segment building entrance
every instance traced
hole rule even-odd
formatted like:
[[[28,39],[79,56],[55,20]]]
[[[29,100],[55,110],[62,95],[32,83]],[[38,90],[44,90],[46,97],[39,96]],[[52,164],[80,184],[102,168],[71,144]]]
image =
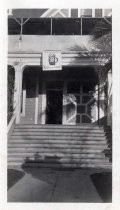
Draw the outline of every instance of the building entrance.
[[[23,77],[23,98],[21,119],[21,123],[28,124],[54,124],[73,125],[89,123],[97,123],[98,117],[98,101],[97,78],[94,69],[89,69],[89,71],[86,69],[81,70],[74,68],[76,69],[64,69],[64,71],[58,72],[46,72],[38,71],[38,69],[31,69],[25,70]]]
[[[46,99],[47,99],[46,103],[47,101],[46,108],[46,124],[62,124],[62,108],[63,94],[62,90],[47,90],[46,97],[47,95]]]
[[[62,124],[62,117],[63,101],[63,82],[59,81],[47,81],[46,84],[46,124]]]

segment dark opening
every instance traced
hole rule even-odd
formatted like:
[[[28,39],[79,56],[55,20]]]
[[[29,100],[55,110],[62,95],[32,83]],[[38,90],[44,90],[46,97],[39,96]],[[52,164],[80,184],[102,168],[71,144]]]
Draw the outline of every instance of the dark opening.
[[[47,90],[47,101],[46,116],[46,124],[62,124],[62,102],[63,94],[62,90]]]

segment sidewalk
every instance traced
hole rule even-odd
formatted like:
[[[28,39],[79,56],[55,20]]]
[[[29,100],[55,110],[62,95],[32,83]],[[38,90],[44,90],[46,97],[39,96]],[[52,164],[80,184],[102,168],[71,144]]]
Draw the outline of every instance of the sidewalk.
[[[21,171],[21,172],[13,169],[9,169],[9,180],[10,178],[10,170],[12,170],[16,173],[16,177],[17,177],[17,173],[23,173],[23,174],[19,180],[9,188],[8,193],[8,202],[95,202],[103,202],[102,198],[100,196],[97,191],[95,186],[91,178],[91,174],[96,173],[91,170],[85,169],[79,170],[81,169],[67,170],[62,170],[42,169],[38,169],[33,168],[29,169],[25,169],[25,171]]]

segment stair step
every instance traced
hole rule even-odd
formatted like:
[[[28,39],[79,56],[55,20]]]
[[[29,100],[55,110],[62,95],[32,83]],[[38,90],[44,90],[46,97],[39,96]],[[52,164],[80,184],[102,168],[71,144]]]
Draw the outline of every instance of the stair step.
[[[27,114],[34,114],[35,112],[35,110],[31,111],[32,110],[28,109],[24,112]],[[26,117],[26,116],[25,115],[25,117]]]
[[[110,169],[112,168],[111,164],[108,163],[104,164],[98,163],[100,164],[96,163],[98,164],[85,163],[71,164],[70,163],[64,164],[54,164],[46,163],[48,164],[42,163],[44,164],[40,163],[28,163],[23,166],[27,168],[28,167],[32,168],[30,167],[36,168],[40,168],[38,167],[43,168],[41,167],[46,168],[60,168],[58,169],[63,168],[95,168],[100,169],[98,168],[103,169]],[[17,166],[21,165],[21,163],[17,163],[13,162],[15,163],[9,163],[9,166]]]
[[[44,144],[42,143],[47,144],[68,144],[68,140],[64,140],[64,138],[61,142],[61,140],[45,140],[47,139],[42,140],[36,139],[38,140],[34,139],[21,139],[13,140],[15,139],[10,139],[10,142],[9,140],[8,145],[11,144],[28,144],[26,143],[31,144],[31,143],[34,144]],[[80,145],[78,144],[82,145],[80,144],[85,145],[106,145],[107,141],[106,143],[106,140],[97,141],[93,141],[89,140],[90,141],[85,140],[85,141],[80,140],[76,140],[72,141],[74,140],[69,140],[69,144],[72,145]]]
[[[48,135],[44,136],[46,135],[42,136],[38,135],[39,136],[35,135],[13,135],[9,138],[12,139],[25,139],[25,140],[29,139],[27,140],[32,139],[47,140],[54,140],[52,139],[57,140],[61,140],[61,141],[65,139],[68,140],[83,140],[81,141],[90,140],[97,141],[106,140],[105,136],[99,137],[100,136],[96,137],[87,136],[89,137],[82,136],[78,137],[80,136],[65,136],[67,137],[61,136],[46,136]]]
[[[39,147],[35,148],[30,148],[32,147],[28,148],[26,147],[22,148],[18,147],[20,148],[8,148],[8,152],[17,152],[19,153],[24,152],[28,153],[35,152],[33,153],[38,152],[40,153],[44,152],[42,153],[47,152],[61,152],[61,149],[64,154],[65,154],[69,152],[70,154],[73,153],[79,154],[80,152],[80,154],[87,153],[99,153],[104,151],[104,149],[100,148],[99,149],[97,148],[98,149],[93,148],[95,149],[91,148],[93,149],[87,148],[81,148],[83,149],[78,148],[74,149],[70,148],[72,149],[66,148],[65,150],[58,148],[39,148],[41,147],[37,148]],[[109,152],[109,149],[108,150]]]
[[[73,140],[87,140],[87,139],[92,141],[92,140],[94,141],[95,140],[108,142],[110,144],[111,142],[106,139],[106,137],[102,135],[103,136],[97,135],[78,135],[80,134],[76,135],[78,134],[74,135],[74,134],[69,135],[59,134],[60,135],[52,134],[54,135],[50,134],[48,135],[47,133],[42,135],[36,133],[35,135],[35,133],[29,134],[31,133],[23,134],[19,134],[13,133],[10,137],[9,139],[15,138],[20,139],[18,138],[25,139],[23,138],[28,139],[30,138],[31,140],[32,138],[35,139],[50,139],[63,140],[67,140],[67,141],[71,139],[71,140],[75,139]]]
[[[103,150],[93,150],[89,149],[91,150],[86,149],[85,151],[85,149],[79,152],[77,151],[73,152],[72,150],[67,153],[67,152],[62,150],[61,152],[61,150],[57,151],[55,150],[51,152],[50,150],[36,151],[32,150],[34,151],[30,150],[32,151],[25,149],[27,150],[21,150],[23,149],[17,150],[16,151],[13,147],[13,150],[9,149],[9,154],[10,156],[13,155],[15,156],[17,154],[19,156],[23,156],[21,155],[25,156],[27,155],[31,156],[29,155],[33,156],[37,154],[37,155],[42,156],[47,156],[47,155],[51,156],[55,155],[56,157],[59,153],[59,156],[73,156],[78,157],[76,156],[80,157],[79,156],[81,157],[93,155],[93,157],[100,156],[109,157],[107,156],[111,155],[111,153],[110,149],[107,149],[105,153],[104,154]]]
[[[28,122],[32,124],[31,125],[34,123],[34,119],[30,121],[28,118],[28,121],[26,121],[23,119],[21,119],[21,124],[23,122],[27,124]]]
[[[28,158],[17,157],[14,159],[13,157],[9,157],[8,160],[8,162],[12,162],[10,161],[17,162],[26,163],[30,162],[28,163],[32,162],[31,163],[35,162],[40,163],[109,163],[109,160],[104,158],[105,159],[93,159],[85,158],[77,159],[73,158],[75,159],[69,158],[62,158],[56,157],[58,158],[52,158],[48,157],[47,159],[37,159],[31,158],[31,159],[27,157]]]
[[[40,154],[42,153],[37,153],[37,155],[41,157],[42,158],[49,157],[47,156],[54,158],[52,157],[57,157],[57,156],[61,158],[73,158],[77,159],[78,157],[78,159],[83,158],[88,158],[92,159],[93,158],[100,159],[105,158],[105,155],[102,153],[98,154],[100,153],[91,154],[87,153],[89,154],[73,154],[69,155],[71,154],[56,153],[52,153],[52,154],[47,152],[47,153],[42,152],[44,153]],[[24,158],[28,155],[26,153],[10,153],[9,155],[8,153],[8,158],[11,157],[15,157],[13,158],[20,157]],[[36,155],[35,153],[28,153],[29,157],[32,158]]]
[[[30,101],[32,102],[27,101],[26,104],[26,109],[30,107],[34,107],[35,103],[35,101]],[[32,111],[32,110],[31,109],[31,111]]]
[[[98,148],[103,149],[107,149],[107,145],[90,145],[80,144],[82,145],[78,144],[77,145],[73,144],[75,145],[68,144],[70,145],[66,144],[50,144],[46,143],[48,144],[42,143],[44,144],[40,143],[42,144],[36,144],[28,143],[30,144],[26,143],[22,144],[16,143],[18,144],[9,144],[8,148],[21,148],[25,147],[30,148],[51,148],[49,149],[54,148],[62,148],[67,149],[65,148],[74,149],[80,149],[85,148],[100,149]]]
[[[54,130],[58,128],[63,129],[63,131],[66,129],[72,129],[72,128],[76,130],[77,129],[84,129],[82,130],[87,129],[91,129],[89,130],[94,129],[100,130],[101,128],[103,131],[103,126],[100,127],[96,125],[97,126],[93,125],[40,125],[42,124],[38,125],[39,124],[35,125],[31,125],[27,124],[28,125],[21,124],[23,125],[18,124],[17,126],[16,124],[16,128],[41,128],[45,129],[49,128]]]
[[[100,133],[96,132],[98,133],[90,132],[74,132],[76,131],[71,132],[54,132],[56,131],[52,132],[43,131],[45,132],[37,131],[34,130],[34,131],[29,130],[31,131],[27,130],[29,131],[25,130],[27,131],[21,130],[23,131],[16,131],[16,129],[13,133],[13,135],[26,135],[30,134],[35,135],[41,135],[39,136],[44,135],[46,136],[47,135],[49,136],[50,135],[54,136],[55,135],[57,136],[62,134],[61,133],[63,134],[61,135],[67,136],[79,136],[77,135],[82,136],[105,136],[105,135],[104,133]]]
[[[104,134],[104,131],[102,130],[96,130],[92,129],[88,131],[88,129],[83,129],[85,130],[81,129],[63,129],[65,130],[61,129],[51,129],[45,128],[47,129],[41,128],[37,128],[38,127],[34,128],[16,128],[15,127],[14,132],[34,132],[47,133],[51,134],[52,133],[60,133],[58,134],[65,133],[69,133],[67,134],[71,133],[69,134],[74,133],[78,133],[76,134],[85,133],[86,135],[86,132],[89,134],[93,133],[98,134]]]

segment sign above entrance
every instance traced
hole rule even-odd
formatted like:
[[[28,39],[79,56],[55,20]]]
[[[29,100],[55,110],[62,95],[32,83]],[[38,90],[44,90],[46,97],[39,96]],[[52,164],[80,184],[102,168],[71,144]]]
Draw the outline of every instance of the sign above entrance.
[[[48,71],[49,69],[49,71],[56,70],[62,70],[62,64],[61,55],[61,51],[44,51],[43,53],[42,66],[44,71]]]

